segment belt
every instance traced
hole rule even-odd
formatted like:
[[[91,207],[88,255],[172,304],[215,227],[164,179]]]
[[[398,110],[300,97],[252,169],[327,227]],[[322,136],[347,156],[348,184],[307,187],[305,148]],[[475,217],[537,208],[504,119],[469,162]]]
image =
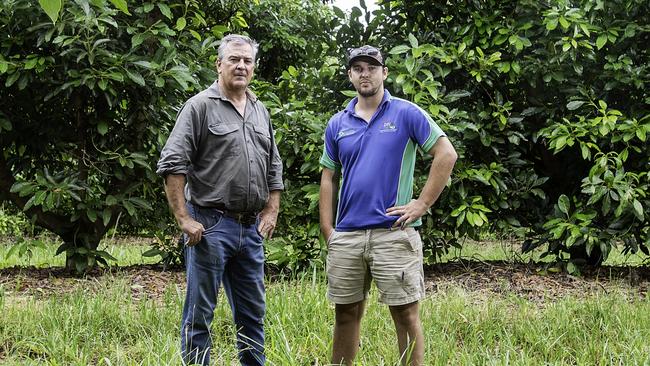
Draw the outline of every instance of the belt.
[[[216,209],[219,211],[226,217],[233,219],[243,225],[248,225],[255,224],[257,220],[257,212],[240,212],[236,211],[224,210]]]
[[[233,219],[241,224],[246,225],[250,225],[256,223],[258,214],[258,212],[248,211],[235,211],[226,209],[222,206],[212,207],[200,206],[194,204],[194,206],[200,209],[209,210],[214,210],[218,212],[222,215],[229,218]]]

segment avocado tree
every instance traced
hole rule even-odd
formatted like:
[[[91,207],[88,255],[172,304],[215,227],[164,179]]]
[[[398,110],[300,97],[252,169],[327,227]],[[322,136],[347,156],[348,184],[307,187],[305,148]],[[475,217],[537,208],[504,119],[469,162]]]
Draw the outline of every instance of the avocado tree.
[[[24,211],[36,224],[58,235],[64,241],[56,254],[65,252],[67,267],[81,272],[110,258],[108,253],[97,250],[101,237],[123,217],[137,217],[144,210],[150,209],[152,200],[160,200],[160,179],[153,173],[159,150],[173,124],[175,111],[193,90],[209,84],[216,77],[212,66],[216,52],[215,44],[227,27],[217,24],[218,14],[205,15],[198,1],[132,2],[95,0],[67,2],[41,0],[42,10],[28,0],[2,0],[0,11],[0,82],[4,86],[0,91],[0,200],[9,200]]]
[[[398,93],[417,102],[430,112],[454,141],[460,156],[450,188],[442,198],[424,236],[453,237],[469,235],[477,239],[487,232],[514,230],[525,236],[524,251],[545,246],[546,254],[569,260],[567,270],[574,271],[576,263],[600,264],[613,246],[623,243],[626,251],[650,254],[650,221],[648,217],[650,179],[648,175],[650,148],[647,139],[650,128],[648,53],[646,45],[650,37],[650,7],[647,1],[626,0],[606,1],[472,1],[462,2],[382,1],[381,25],[373,35],[375,42],[390,51],[388,84]]]

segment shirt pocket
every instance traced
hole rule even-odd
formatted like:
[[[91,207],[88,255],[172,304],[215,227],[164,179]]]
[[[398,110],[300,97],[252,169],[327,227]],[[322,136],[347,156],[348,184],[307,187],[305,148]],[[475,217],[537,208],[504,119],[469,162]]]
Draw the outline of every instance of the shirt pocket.
[[[241,124],[223,123],[217,122],[208,124],[208,129],[211,134],[211,139],[215,141],[211,145],[223,156],[235,156],[241,154],[241,143],[238,138],[239,137],[237,133],[241,128]]]
[[[258,146],[262,148],[264,156],[268,156],[270,151],[271,143],[271,137],[270,132],[268,126],[259,125],[254,123],[253,128],[254,132],[255,130],[254,137],[256,146]]]

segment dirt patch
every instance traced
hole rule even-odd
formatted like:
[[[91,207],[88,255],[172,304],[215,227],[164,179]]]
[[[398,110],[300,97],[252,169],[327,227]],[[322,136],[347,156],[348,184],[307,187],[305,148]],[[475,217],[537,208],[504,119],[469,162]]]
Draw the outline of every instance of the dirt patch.
[[[581,276],[572,276],[565,273],[548,271],[543,264],[514,263],[499,261],[462,261],[432,265],[425,268],[425,281],[429,293],[452,287],[460,287],[470,291],[482,291],[501,296],[517,296],[539,303],[572,295],[583,295],[614,292],[623,290],[634,296],[645,297],[650,283],[650,267],[619,267],[607,266],[599,268],[583,268]],[[0,269],[0,284],[5,295],[13,298],[32,297],[46,297],[56,294],[70,293],[80,288],[92,292],[103,278],[109,276],[118,276],[126,281],[134,298],[161,300],[164,293],[170,286],[182,290],[185,286],[185,274],[182,267],[164,268],[160,265],[136,265],[107,269],[96,269],[81,278],[62,268],[52,268],[18,267]]]
[[[160,300],[169,286],[185,285],[185,274],[182,268],[165,268],[161,265],[154,264],[152,265],[137,265],[121,267],[114,267],[107,269],[96,269],[82,277],[76,276],[73,272],[60,268],[17,267],[0,269],[0,285],[4,290],[5,295],[10,295],[18,298],[27,296],[40,297],[46,297],[56,294],[70,293],[81,288],[91,292],[98,288],[98,282],[104,278],[110,276],[120,277],[126,281],[132,296],[136,299],[150,298]]]
[[[579,296],[625,292],[632,296],[645,297],[650,283],[650,267],[628,267],[604,266],[599,268],[587,267],[582,268],[580,276],[569,275],[565,272],[549,270],[545,264],[527,263],[517,263],[498,261],[459,261],[429,266],[425,270],[425,279],[428,291],[433,291],[454,286],[459,286],[470,291],[483,291],[504,296],[513,295],[538,303],[542,303],[568,296],[579,295]]]

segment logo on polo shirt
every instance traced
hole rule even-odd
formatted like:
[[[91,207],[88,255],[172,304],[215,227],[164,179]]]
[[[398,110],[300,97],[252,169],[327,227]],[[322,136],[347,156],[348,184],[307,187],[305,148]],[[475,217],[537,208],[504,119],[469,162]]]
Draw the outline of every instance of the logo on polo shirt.
[[[339,138],[343,137],[348,136],[356,132],[356,130],[354,129],[345,129],[338,132],[337,137]]]
[[[379,131],[382,133],[388,133],[397,132],[397,127],[394,122],[388,121],[386,123],[385,121]]]

